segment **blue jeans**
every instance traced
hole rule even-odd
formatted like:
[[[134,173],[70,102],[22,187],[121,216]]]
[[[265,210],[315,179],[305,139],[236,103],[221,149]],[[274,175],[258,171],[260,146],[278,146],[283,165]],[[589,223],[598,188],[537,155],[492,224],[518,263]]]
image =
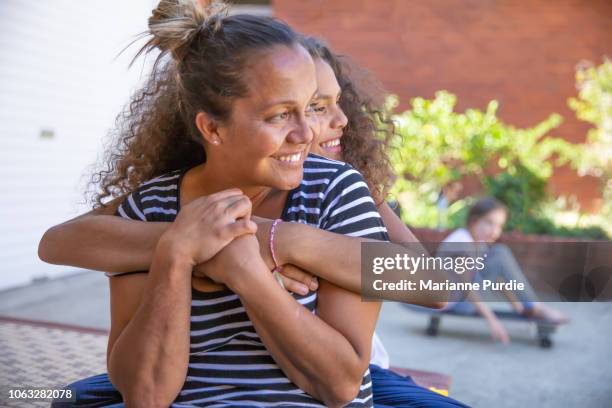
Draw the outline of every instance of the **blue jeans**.
[[[448,408],[467,407],[466,405],[417,385],[410,377],[405,377],[375,365],[370,365],[374,398],[374,407],[379,408],[391,407],[430,408]],[[124,408],[121,394],[113,386],[106,373],[76,381],[65,388],[72,389],[76,396],[76,402],[55,402],[51,403],[51,408],[66,408],[76,406],[92,408],[99,407]]]
[[[525,311],[528,311],[534,307],[537,300],[534,290],[529,283],[511,250],[507,245],[498,243],[491,246],[486,252],[487,257],[484,263],[484,269],[475,274],[472,281],[482,284],[484,279],[495,281],[509,282],[515,280],[524,284],[525,289],[521,291],[514,291],[512,292],[516,298],[522,305]],[[465,293],[455,293],[455,296],[459,296],[461,300],[449,306],[448,309],[460,313],[476,313],[476,309],[472,303],[465,298]]]
[[[468,406],[453,399],[442,395],[422,387],[416,384],[411,377],[405,377],[386,369],[371,364],[370,367],[375,408],[397,407],[406,408],[455,408],[460,407],[464,408]]]
[[[488,256],[485,262],[485,268],[480,274],[480,280],[484,278],[492,280],[500,280],[504,282],[509,282],[512,280],[516,280],[525,284],[525,290],[513,292],[516,297],[522,304],[525,310],[532,309],[537,298],[533,289],[526,278],[512,251],[507,245],[498,243],[491,246],[487,253]]]

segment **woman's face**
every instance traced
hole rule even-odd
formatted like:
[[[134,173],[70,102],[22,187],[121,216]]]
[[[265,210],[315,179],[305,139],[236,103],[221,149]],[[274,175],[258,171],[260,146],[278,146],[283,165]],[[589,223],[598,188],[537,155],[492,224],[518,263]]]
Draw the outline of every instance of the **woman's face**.
[[[497,241],[501,234],[505,223],[506,223],[507,215],[505,209],[499,208],[491,211],[474,222],[470,229],[474,240],[480,242],[487,242],[491,243]]]
[[[313,105],[319,122],[319,132],[315,135],[315,139],[311,146],[310,152],[336,160],[342,160],[342,150],[340,142],[343,133],[343,129],[347,124],[347,118],[338,104],[341,94],[341,90],[335,75],[330,65],[321,59],[317,58],[315,60],[316,74],[318,86],[318,93],[315,105]]]
[[[219,128],[220,144],[211,146],[207,151],[210,160],[215,160],[223,166],[223,172],[219,175],[235,185],[265,186],[286,190],[296,187],[302,180],[303,164],[313,137],[312,127],[316,128],[316,118],[311,106],[317,87],[314,62],[306,50],[300,46],[291,47],[278,46],[263,54],[257,55],[245,71],[243,80],[249,85],[249,94],[234,101],[230,117]]]

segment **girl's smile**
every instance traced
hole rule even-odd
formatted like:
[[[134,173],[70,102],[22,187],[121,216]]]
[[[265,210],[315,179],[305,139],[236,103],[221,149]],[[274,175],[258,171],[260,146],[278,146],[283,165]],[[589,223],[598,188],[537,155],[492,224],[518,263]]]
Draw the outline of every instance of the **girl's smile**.
[[[342,148],[340,144],[341,134],[339,137],[324,141],[320,142],[319,141],[319,146],[330,155],[341,154],[342,150]]]
[[[319,121],[319,128],[320,130],[316,136],[311,148],[311,152],[336,160],[343,160],[342,153],[341,139],[343,134],[343,130],[348,121],[346,116],[338,104],[341,94],[341,89],[334,72],[330,65],[324,61],[317,58],[315,62],[318,92],[315,104],[313,109]]]

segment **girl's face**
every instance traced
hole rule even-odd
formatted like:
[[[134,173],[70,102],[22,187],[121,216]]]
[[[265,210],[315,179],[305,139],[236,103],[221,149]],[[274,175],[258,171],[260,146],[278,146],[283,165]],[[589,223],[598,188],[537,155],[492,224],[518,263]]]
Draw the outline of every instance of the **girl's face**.
[[[314,140],[311,146],[310,152],[336,160],[342,160],[342,150],[340,142],[343,133],[343,129],[347,124],[347,118],[338,104],[341,94],[341,90],[335,75],[330,65],[321,59],[317,58],[314,61],[316,69],[316,75],[318,87],[318,93],[316,101],[313,106],[319,123],[319,131]]]
[[[297,186],[302,180],[303,164],[313,137],[312,129],[317,127],[315,114],[312,110],[313,99],[317,91],[317,84],[314,64],[308,52],[302,47],[277,46],[270,51],[256,57],[246,70],[243,80],[249,85],[249,94],[234,101],[230,117],[219,129],[220,144],[211,146],[207,151],[209,158],[222,166],[222,173],[218,175],[231,183],[239,180],[236,186],[265,186],[287,191]]]
[[[499,208],[491,211],[474,222],[470,229],[472,235],[475,241],[491,243],[497,241],[501,234],[507,219],[507,215],[505,209]]]

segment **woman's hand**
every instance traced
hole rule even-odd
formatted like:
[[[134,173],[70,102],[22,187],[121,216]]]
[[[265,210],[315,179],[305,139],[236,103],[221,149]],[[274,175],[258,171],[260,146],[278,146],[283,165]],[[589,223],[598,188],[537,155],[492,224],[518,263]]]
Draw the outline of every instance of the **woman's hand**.
[[[198,273],[207,277],[215,282],[224,284],[230,288],[233,288],[234,284],[246,275],[256,269],[253,266],[257,261],[262,262],[259,250],[259,244],[254,234],[245,234],[234,239],[217,253],[214,257],[198,266]]]
[[[198,198],[183,206],[172,225],[159,240],[176,255],[184,258],[192,267],[210,259],[235,238],[247,234],[254,234],[258,226],[250,220],[251,208],[251,201],[239,189],[229,189],[207,196]]]
[[[315,276],[304,270],[290,264],[287,264],[282,266],[279,272],[285,288],[289,291],[303,295],[307,294],[309,290],[317,290],[318,286],[318,280]],[[251,220],[257,224],[257,229],[256,236],[261,257],[271,272],[274,268],[274,263],[269,248],[269,237],[272,220],[261,217],[251,216]],[[212,267],[221,267],[218,262],[213,263],[209,262],[204,262],[195,266],[193,270],[193,276],[199,278],[208,279],[215,281],[211,276],[216,274]]]
[[[259,243],[255,236],[250,234],[241,236],[235,239],[226,246],[216,255],[208,261],[198,265],[194,271],[194,276],[202,277],[206,277],[217,283],[222,283],[231,288],[236,281],[254,269],[253,264],[258,259],[262,261],[260,253]],[[282,280],[286,290],[300,294],[305,295],[311,290],[316,290],[318,286],[317,278],[305,271],[293,265],[288,264],[283,266],[280,272]]]

